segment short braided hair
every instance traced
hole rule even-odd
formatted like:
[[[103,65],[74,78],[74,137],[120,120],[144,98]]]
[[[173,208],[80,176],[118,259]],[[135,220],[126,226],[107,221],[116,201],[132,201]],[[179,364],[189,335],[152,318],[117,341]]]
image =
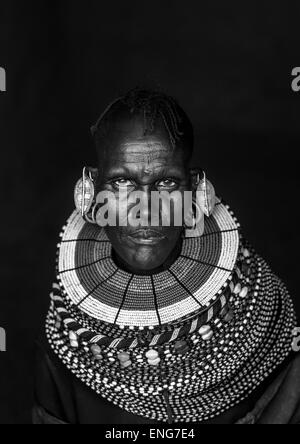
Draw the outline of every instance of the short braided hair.
[[[175,99],[159,91],[136,88],[111,103],[98,120],[91,130],[97,146],[101,144],[101,139],[103,139],[108,132],[111,121],[121,113],[125,112],[130,116],[142,116],[144,121],[144,134],[145,136],[154,132],[157,121],[160,119],[163,123],[168,134],[171,146],[175,149],[179,141],[189,150],[189,155],[192,154],[194,142],[194,133],[192,124],[185,112],[179,105]]]

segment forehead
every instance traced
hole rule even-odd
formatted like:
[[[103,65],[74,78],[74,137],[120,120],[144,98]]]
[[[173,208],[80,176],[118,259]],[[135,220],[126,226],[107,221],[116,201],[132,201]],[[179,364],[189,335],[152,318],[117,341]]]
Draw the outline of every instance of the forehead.
[[[168,142],[152,137],[149,137],[139,140],[134,139],[125,141],[124,142],[114,146],[110,151],[108,156],[108,160],[123,162],[135,163],[144,162],[148,163],[155,162],[171,162],[180,157],[180,150],[175,150],[170,146]]]
[[[104,173],[111,169],[122,168],[130,170],[141,170],[149,167],[153,171],[161,168],[174,167],[184,169],[184,153],[182,149],[174,149],[171,144],[166,130],[161,127],[156,128],[153,134],[145,136],[143,123],[139,121],[128,122],[126,126],[124,122],[118,126],[114,128],[114,132],[105,140],[105,156],[100,156],[101,165]]]
[[[171,173],[183,176],[185,172],[183,159],[178,149],[174,150],[160,142],[149,139],[145,141],[137,141],[127,142],[114,148],[106,159],[103,165],[103,172],[104,176],[128,175],[134,178],[144,179],[146,175],[150,180],[150,177],[154,178]]]

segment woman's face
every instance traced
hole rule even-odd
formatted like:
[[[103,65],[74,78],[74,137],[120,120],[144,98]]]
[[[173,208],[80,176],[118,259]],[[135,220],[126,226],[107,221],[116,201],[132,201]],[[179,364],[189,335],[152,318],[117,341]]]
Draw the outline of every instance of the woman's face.
[[[190,184],[186,153],[180,148],[174,150],[171,145],[167,134],[163,128],[158,128],[152,135],[144,136],[144,128],[143,121],[136,119],[124,120],[115,124],[112,133],[106,138],[100,158],[98,192],[104,190],[113,193],[118,204],[115,211],[123,215],[117,214],[117,226],[108,226],[106,231],[113,247],[114,252],[130,271],[137,273],[141,273],[153,270],[160,267],[168,261],[181,245],[182,226],[174,226],[174,210],[176,203],[170,207],[170,226],[164,226],[161,222],[152,226],[150,197],[152,191],[164,191],[170,193],[176,191],[179,196],[190,189]],[[136,226],[136,205],[123,198],[125,194],[128,198],[136,192],[141,192],[149,198],[149,205],[143,206],[139,216],[143,221],[143,225]],[[124,214],[127,222],[124,225]]]

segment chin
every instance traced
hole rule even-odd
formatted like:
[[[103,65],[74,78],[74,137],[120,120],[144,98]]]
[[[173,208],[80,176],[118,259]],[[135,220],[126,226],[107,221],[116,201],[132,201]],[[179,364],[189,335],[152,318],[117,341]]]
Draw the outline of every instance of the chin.
[[[159,257],[155,256],[155,253],[152,248],[150,249],[143,249],[135,254],[134,257],[128,258],[129,265],[133,267],[137,270],[146,271],[150,271],[160,267],[164,264],[167,259],[167,257],[163,256],[164,257]]]

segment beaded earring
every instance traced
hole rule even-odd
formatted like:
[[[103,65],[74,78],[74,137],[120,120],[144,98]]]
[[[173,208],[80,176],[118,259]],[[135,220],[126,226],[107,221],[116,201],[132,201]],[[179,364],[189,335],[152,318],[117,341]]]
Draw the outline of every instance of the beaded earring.
[[[203,179],[200,178],[200,173],[197,174],[197,179],[196,184],[197,188],[193,198],[192,211],[193,211],[192,220],[192,227],[186,227],[185,234],[186,238],[200,237],[203,235],[205,227],[205,216],[210,217],[214,210],[216,202],[216,197],[215,190],[211,182],[207,180],[205,172],[203,172]]]
[[[92,168],[84,167],[82,177],[77,183],[75,187],[74,194],[75,207],[81,214],[84,219],[91,223],[95,223],[92,209],[95,197],[95,185],[94,185],[96,178],[97,170]]]

